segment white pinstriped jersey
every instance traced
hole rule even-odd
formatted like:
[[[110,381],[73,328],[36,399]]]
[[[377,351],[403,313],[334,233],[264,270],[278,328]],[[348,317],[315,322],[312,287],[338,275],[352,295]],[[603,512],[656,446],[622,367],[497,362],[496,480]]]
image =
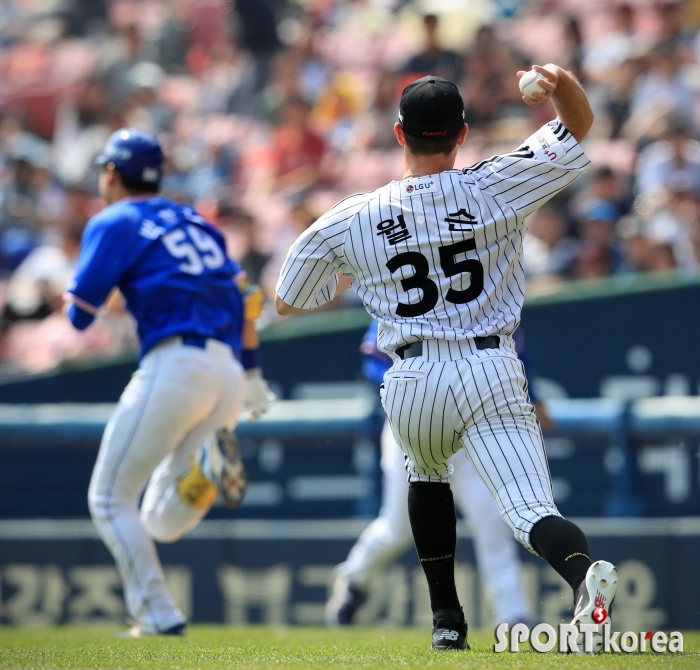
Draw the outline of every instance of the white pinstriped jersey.
[[[590,162],[572,135],[557,119],[542,127],[514,152],[493,157],[469,168],[391,182],[373,192],[350,196],[334,206],[299,237],[288,253],[277,287],[277,294],[290,306],[307,309],[321,304],[334,297],[338,270],[349,277],[370,315],[380,323],[378,342],[380,349],[389,354],[402,345],[424,339],[440,339],[456,341],[497,334],[510,335],[517,327],[524,298],[524,275],[521,260],[525,218],[586,170]]]

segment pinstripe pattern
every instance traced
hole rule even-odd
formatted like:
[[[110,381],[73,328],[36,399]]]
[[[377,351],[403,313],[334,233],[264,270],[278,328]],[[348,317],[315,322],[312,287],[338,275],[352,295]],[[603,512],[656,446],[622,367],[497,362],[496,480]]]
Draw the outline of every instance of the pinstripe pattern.
[[[378,347],[396,361],[385,377],[382,400],[396,438],[407,456],[407,468],[410,481],[446,481],[451,471],[450,457],[463,445],[518,540],[531,550],[528,534],[534,523],[544,516],[559,514],[553,501],[551,481],[539,426],[527,393],[527,385],[510,336],[518,326],[524,298],[524,275],[521,258],[525,218],[586,170],[591,164],[570,132],[557,119],[544,126],[515,151],[487,159],[470,168],[392,182],[374,192],[354,195],[339,203],[302,234],[290,250],[279,279],[276,292],[288,304],[305,310],[333,298],[338,270],[350,277],[369,314],[379,322]],[[395,354],[396,348],[423,340],[423,356],[403,361]],[[500,349],[478,351],[473,338],[499,335]]]
[[[456,342],[494,334],[511,334],[517,327],[524,298],[524,277],[521,254],[525,218],[588,168],[589,161],[571,134],[557,121],[551,121],[534,134],[517,150],[482,162],[465,170],[451,170],[429,177],[438,183],[433,191],[408,196],[401,191],[408,181],[392,182],[373,192],[350,196],[331,209],[299,237],[288,253],[276,290],[285,303],[307,310],[331,299],[334,295],[338,270],[353,278],[353,284],[369,313],[380,322],[378,348],[391,355],[396,348],[427,337]],[[440,268],[439,247],[474,238],[476,249],[454,260],[477,259],[484,268],[484,287],[477,298],[457,305],[444,299],[449,290],[467,290],[471,283],[469,271],[448,277]],[[392,274],[386,262],[404,252],[417,252],[426,257],[430,268],[428,279],[436,285],[439,297],[435,307],[416,317],[401,317],[395,312],[398,303],[416,304],[424,296],[420,288],[403,289],[400,282],[413,276],[416,270],[407,264]],[[389,236],[377,233],[382,221],[397,221],[400,214],[410,236],[391,245]],[[444,219],[461,210],[473,218],[451,229]]]
[[[407,455],[406,467],[410,481],[447,482],[452,471],[450,458],[463,446],[478,473],[492,493],[504,519],[514,531],[516,538],[529,549],[529,532],[536,521],[545,516],[560,515],[553,501],[552,487],[541,432],[524,384],[522,365],[510,348],[485,350],[459,360],[439,360],[434,341],[428,341],[429,355],[397,362],[386,375],[381,397],[395,438]]]

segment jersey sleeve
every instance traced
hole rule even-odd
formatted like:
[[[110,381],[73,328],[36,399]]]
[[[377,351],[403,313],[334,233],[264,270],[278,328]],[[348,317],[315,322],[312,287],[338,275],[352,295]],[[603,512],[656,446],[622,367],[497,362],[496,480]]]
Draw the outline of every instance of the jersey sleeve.
[[[99,217],[92,220],[85,229],[81,243],[81,248],[77,263],[76,274],[67,292],[69,297],[80,310],[93,314],[101,307],[114,287],[118,285],[128,266],[130,239],[128,227],[110,217],[103,217]]]
[[[494,157],[466,170],[465,173],[471,172],[479,189],[509,206],[521,221],[563,189],[589,168],[590,161],[574,137],[557,119],[546,124],[530,137],[514,152]]]
[[[311,309],[327,302],[334,298],[338,282],[337,273],[340,268],[340,261],[324,236],[322,228],[315,224],[301,235],[290,249],[282,268],[276,289],[277,295],[288,305],[302,309]]]

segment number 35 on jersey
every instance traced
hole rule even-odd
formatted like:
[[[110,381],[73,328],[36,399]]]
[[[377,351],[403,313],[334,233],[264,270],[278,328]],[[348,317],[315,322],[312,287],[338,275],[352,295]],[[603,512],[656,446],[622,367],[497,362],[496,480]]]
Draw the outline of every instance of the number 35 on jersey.
[[[412,289],[421,289],[422,297],[419,302],[413,303],[398,302],[396,314],[401,317],[416,317],[424,314],[436,307],[439,297],[438,285],[428,276],[433,272],[425,255],[417,251],[407,251],[391,258],[386,264],[392,275],[404,266],[411,266],[414,274],[399,281],[404,292],[408,292]],[[465,273],[471,274],[471,281],[468,288],[459,290],[450,287],[445,296],[445,300],[454,304],[464,304],[476,299],[484,289],[484,267],[478,259],[464,258],[456,261],[456,257],[476,249],[475,238],[468,238],[452,244],[438,247],[441,272],[448,278]]]

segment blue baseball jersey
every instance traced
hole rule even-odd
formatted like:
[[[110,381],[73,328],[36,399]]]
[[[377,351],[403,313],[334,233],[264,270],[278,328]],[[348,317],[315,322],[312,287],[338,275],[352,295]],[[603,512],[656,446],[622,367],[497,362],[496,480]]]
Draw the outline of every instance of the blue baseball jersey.
[[[363,355],[362,364],[362,371],[366,379],[378,387],[382,384],[384,375],[392,365],[392,359],[386,354],[380,351],[377,346],[378,322],[373,319],[364,335],[360,346],[360,350]]]
[[[387,355],[378,349],[377,343],[378,327],[378,322],[373,320],[365,333],[360,349],[363,354],[362,371],[365,377],[378,387],[383,383],[384,375],[392,365],[392,359]],[[530,354],[526,347],[523,332],[518,328],[513,336],[518,356],[523,364],[531,402],[537,402],[538,398],[533,389],[532,381],[535,375],[534,363]]]
[[[230,345],[235,352],[240,351],[244,312],[242,297],[233,279],[241,270],[227,255],[223,236],[190,206],[173,202],[159,196],[121,200],[107,207],[89,221],[84,232],[75,277],[68,291],[74,301],[68,313],[74,325],[81,329],[88,326],[115,286],[119,288],[126,300],[127,308],[136,319],[141,346],[140,357],[144,356],[156,343],[175,335],[191,335],[215,339]]]

